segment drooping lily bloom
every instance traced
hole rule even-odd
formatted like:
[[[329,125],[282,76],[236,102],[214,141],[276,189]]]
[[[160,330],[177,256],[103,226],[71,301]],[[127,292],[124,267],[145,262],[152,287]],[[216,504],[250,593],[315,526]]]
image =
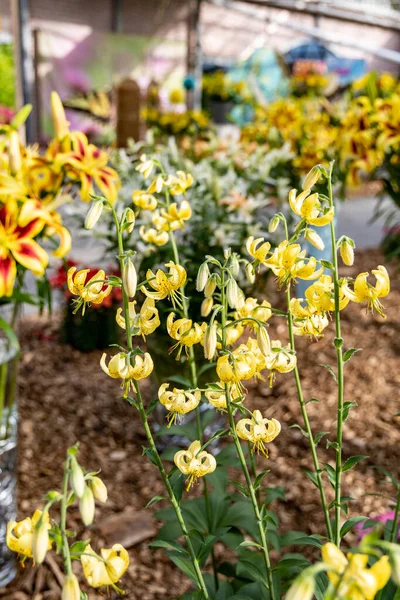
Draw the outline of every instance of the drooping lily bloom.
[[[174,457],[175,464],[182,473],[189,476],[186,482],[186,490],[189,491],[190,487],[198,478],[214,472],[216,468],[216,461],[213,455],[205,451],[201,451],[201,442],[197,440],[192,443],[187,450],[182,450],[177,452]]]
[[[157,246],[163,246],[167,244],[169,240],[169,234],[165,231],[160,231],[153,228],[145,229],[145,226],[141,226],[139,230],[140,237],[147,243],[156,245]]]
[[[295,352],[289,347],[282,347],[280,340],[271,341],[271,354],[266,359],[266,367],[270,372],[269,380],[271,387],[276,377],[276,372],[285,373],[292,371],[296,367],[297,359]]]
[[[214,384],[218,389],[213,388],[206,391],[205,395],[208,401],[217,409],[222,410],[226,409],[227,405],[227,400],[225,388],[225,384],[222,382],[220,381]],[[242,402],[244,398],[243,394],[241,392],[237,383],[233,383],[231,384],[227,384],[229,387],[229,391],[231,402],[235,403]]]
[[[12,295],[17,270],[16,263],[17,262],[37,276],[43,275],[48,263],[48,256],[44,249],[33,239],[43,230],[44,222],[33,215],[31,218],[27,216],[22,227],[19,218],[19,210],[17,202],[13,198],[9,198],[5,203],[0,205],[0,297]]]
[[[256,377],[262,379],[264,378],[260,375],[262,371],[266,369],[266,358],[265,354],[261,350],[257,340],[253,338],[248,338],[246,344],[247,348],[251,351],[255,358],[256,364]],[[268,333],[267,335],[269,344],[270,345]]]
[[[139,190],[135,190],[132,195],[134,205],[144,210],[152,211],[157,208],[157,199],[151,194],[146,191]]]
[[[335,310],[334,285],[332,278],[328,275],[322,275],[317,281],[309,286],[305,292],[306,298],[310,306],[321,312],[327,311],[331,312]],[[339,290],[339,309],[341,310],[347,306],[349,302],[349,298],[345,296],[343,286]]]
[[[240,338],[244,331],[244,327],[242,323],[237,323],[233,325],[229,325],[233,322],[228,320],[226,323],[227,327],[226,328],[226,346],[231,346]],[[217,332],[217,338],[222,339],[222,329],[220,325],[218,325]],[[222,348],[222,344],[218,340],[217,344],[217,348],[220,349]]]
[[[69,291],[74,295],[78,296],[83,304],[83,312],[87,303],[101,304],[106,297],[110,294],[113,286],[109,285],[104,289],[105,281],[105,273],[103,270],[99,270],[90,280],[86,282],[87,275],[90,271],[90,269],[79,270],[75,275],[77,268],[74,266],[68,270],[67,278]]]
[[[170,174],[165,183],[165,186],[168,186],[170,191],[171,195],[181,195],[185,193],[187,189],[193,185],[193,178],[191,174],[187,174],[182,171],[177,171],[176,176],[171,175]]]
[[[216,369],[218,376],[223,383],[237,383],[241,381],[250,379],[257,373],[257,362],[256,358],[246,345],[243,344],[229,354],[224,355],[218,358]]]
[[[376,279],[375,287],[367,281],[369,274],[368,272],[362,273],[357,276],[354,282],[353,291],[350,288],[348,282],[346,282],[342,289],[345,296],[353,302],[362,303],[367,302],[367,308],[373,311],[375,308],[379,314],[384,318],[383,308],[384,308],[379,299],[388,295],[390,291],[390,281],[388,273],[385,267],[381,265],[375,270],[371,270]]]
[[[324,211],[320,201],[318,193],[314,193],[310,195],[311,190],[307,189],[303,191],[297,196],[297,189],[292,189],[289,193],[289,203],[291,208],[294,213],[303,219],[309,224],[315,226],[324,226],[328,224],[333,220],[334,214],[334,208],[330,207]]]
[[[179,205],[174,202],[170,204],[166,210],[162,209],[160,213],[161,219],[164,219],[165,222],[162,227],[158,228],[166,231],[179,229],[184,227],[184,222],[192,217],[192,210],[190,204],[185,200]]]
[[[155,166],[155,162],[151,159],[147,159],[146,155],[144,154],[140,156],[140,164],[137,166],[135,170],[139,172],[144,176],[142,177],[148,178]]]
[[[264,300],[259,304],[258,300],[249,296],[245,301],[242,307],[235,312],[234,316],[235,320],[242,319],[249,317],[256,319],[264,323],[269,320],[272,314],[271,305],[268,301]],[[254,321],[248,320],[250,321],[244,321],[241,323],[244,327],[248,327],[254,330],[258,329],[258,324]]]
[[[253,444],[252,452],[254,453],[255,450],[260,451],[268,458],[268,452],[265,444],[269,443],[277,437],[281,430],[281,424],[275,419],[270,419],[264,418],[259,410],[255,410],[253,413],[253,419],[247,418],[239,420],[236,426],[237,435],[242,439],[247,441]]]
[[[264,238],[260,237],[260,238],[255,239],[254,236],[250,236],[246,241],[246,248],[248,253],[257,261],[263,265],[269,252],[272,245],[268,242],[264,242]]]
[[[152,334],[160,324],[158,309],[156,308],[154,299],[147,297],[137,314],[135,309],[136,301],[129,302],[129,317],[131,334],[136,335],[142,335],[144,339],[146,335]],[[116,316],[116,321],[121,328],[126,329],[126,324],[122,308],[118,308]]]
[[[120,352],[112,357],[107,367],[106,360],[107,356],[104,352],[100,361],[100,366],[106,374],[113,378],[121,379],[129,383],[130,380],[140,380],[150,375],[154,367],[152,359],[149,353],[146,352],[142,355],[136,355],[129,361],[126,353]]]
[[[169,412],[167,416],[169,426],[176,421],[177,417],[179,421],[183,420],[183,416],[193,410],[199,405],[201,398],[201,393],[198,389],[192,391],[175,388],[171,391],[167,389],[170,385],[167,383],[163,383],[158,390],[158,397],[160,402]]]
[[[60,154],[56,156],[55,162],[59,167],[63,166],[67,168],[68,176],[73,180],[79,180],[81,188],[81,197],[83,201],[90,201],[90,196],[94,191],[94,185],[98,188],[110,202],[114,203],[117,197],[117,193],[120,186],[120,181],[117,172],[113,169],[107,166],[108,158],[108,154],[98,148],[94,144],[89,144],[86,136],[81,132],[75,132],[72,141],[72,151]]]
[[[391,569],[388,556],[383,556],[369,568],[367,567],[368,559],[368,555],[347,553],[347,558],[342,551],[332,542],[329,542],[322,547],[321,551],[323,562],[333,568],[334,572],[328,571],[327,575],[333,585],[337,587],[336,592],[339,597],[348,598],[352,600],[373,600],[379,590],[383,588],[389,580],[391,573]]]
[[[152,270],[149,269],[146,274],[146,279],[154,291],[150,291],[144,286],[142,286],[141,291],[147,296],[156,300],[161,300],[167,297],[171,300],[172,304],[175,302],[179,305],[181,304],[179,298],[180,292],[177,291],[185,285],[187,276],[185,269],[180,265],[170,261],[164,265],[170,270],[167,274],[160,269],[154,274]]]
[[[305,280],[313,280],[318,278],[323,272],[325,268],[316,269],[316,260],[313,256],[306,260],[306,250],[301,250],[300,244],[290,244],[287,240],[283,240],[274,251],[271,257],[263,262],[265,266],[269,267],[278,278],[280,287],[297,278]]]
[[[195,323],[190,319],[183,318],[175,320],[175,313],[171,312],[167,318],[167,331],[171,338],[177,341],[171,350],[178,346],[179,346],[178,359],[184,346],[185,350],[202,341],[204,336],[204,332],[207,326],[204,322],[202,325]]]
[[[86,547],[81,557],[81,562],[84,574],[90,586],[94,588],[98,588],[104,586],[111,586],[115,589],[115,585],[121,578],[127,570],[129,565],[129,554],[121,544],[114,544],[111,549],[100,549],[101,558],[95,553],[89,543]]]
[[[299,298],[292,298],[290,304],[290,311],[294,318],[294,324],[293,328],[295,335],[305,336],[306,335],[317,338],[321,335],[322,331],[329,325],[329,319],[327,313],[321,312],[315,307],[307,302],[303,305],[305,299]]]
[[[17,553],[24,557],[33,558],[32,550],[33,534],[36,526],[42,516],[42,511],[36,510],[32,518],[28,517],[19,522],[14,521],[7,523],[7,530],[6,539],[7,545],[12,551]],[[49,515],[47,511],[43,516],[43,522],[50,531],[51,527],[49,521]],[[52,548],[52,542],[49,538],[48,549]]]

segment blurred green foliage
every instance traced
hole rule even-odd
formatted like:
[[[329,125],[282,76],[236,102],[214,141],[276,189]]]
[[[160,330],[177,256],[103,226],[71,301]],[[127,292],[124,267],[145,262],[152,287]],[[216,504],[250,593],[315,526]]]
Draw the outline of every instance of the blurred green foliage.
[[[13,49],[12,44],[0,44],[0,79],[1,83],[0,88],[0,105],[11,107],[14,107],[15,103],[15,75]]]

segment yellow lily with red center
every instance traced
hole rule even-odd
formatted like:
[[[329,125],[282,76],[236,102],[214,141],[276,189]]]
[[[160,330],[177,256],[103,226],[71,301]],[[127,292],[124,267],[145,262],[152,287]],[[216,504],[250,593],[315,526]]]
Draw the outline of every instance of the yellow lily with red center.
[[[159,231],[153,228],[145,229],[145,226],[141,226],[139,230],[140,237],[147,243],[156,245],[157,246],[163,246],[167,244],[169,240],[169,234],[165,231]]]
[[[135,309],[136,301],[129,302],[129,314],[130,330],[132,335],[142,335],[144,339],[146,335],[152,334],[160,324],[158,309],[156,308],[154,299],[147,297],[137,314]],[[122,308],[118,308],[116,316],[116,321],[121,328],[126,329],[126,324]]]
[[[165,186],[169,187],[169,191],[171,195],[181,195],[185,193],[187,189],[193,185],[193,178],[191,174],[187,174],[182,171],[177,171],[176,176],[170,175],[167,179],[164,184]]]
[[[180,304],[179,295],[182,295],[178,290],[185,285],[187,277],[185,269],[180,265],[170,261],[164,265],[169,269],[168,275],[160,269],[154,274],[152,270],[149,269],[146,273],[146,279],[154,291],[149,291],[145,286],[141,286],[141,290],[146,296],[155,300],[161,300],[167,297],[171,300],[173,305],[175,301],[179,306]]]
[[[391,569],[388,556],[383,556],[371,567],[367,569],[368,556],[361,554],[354,554],[348,553],[347,558],[341,550],[331,542],[329,542],[322,547],[321,551],[323,562],[333,568],[334,572],[330,571],[327,574],[329,579],[336,590],[338,597],[348,600],[373,600],[379,590],[383,588],[389,580],[391,573]]]
[[[75,275],[76,267],[71,267],[68,271],[67,278],[68,288],[71,293],[79,297],[83,303],[83,312],[87,303],[101,304],[106,297],[110,294],[113,286],[109,285],[104,289],[106,275],[103,270],[99,270],[90,280],[86,282],[87,275],[90,271],[90,269],[79,270]],[[79,307],[82,302],[78,301]]]
[[[17,269],[17,262],[37,276],[42,276],[48,263],[48,256],[44,249],[33,239],[43,230],[44,225],[44,221],[33,216],[26,215],[23,226],[20,221],[20,214],[18,204],[13,198],[9,198],[7,202],[0,204],[0,296],[12,296]]]
[[[46,226],[45,235],[52,236],[55,232],[60,237],[60,243],[57,249],[53,251],[53,255],[57,258],[64,258],[71,248],[72,242],[70,233],[62,224],[60,216],[55,212],[54,207],[51,203],[46,205],[41,201],[37,199],[29,199],[21,206],[19,221],[21,226],[26,226],[32,218],[40,219]]]
[[[58,155],[55,160],[56,165],[60,167],[64,166],[67,167],[68,175],[72,180],[76,179],[80,181],[81,189],[81,198],[85,201],[90,201],[90,194],[94,193],[94,185],[98,188],[111,203],[115,202],[120,185],[120,181],[117,172],[113,169],[107,166],[108,158],[108,154],[98,148],[94,144],[89,144],[86,136],[80,132],[76,132],[72,140],[72,151]]]
[[[265,444],[272,442],[279,434],[281,430],[281,424],[275,419],[270,419],[264,418],[259,410],[255,410],[253,413],[253,419],[247,418],[239,420],[236,426],[236,430],[237,434],[240,438],[253,444],[252,453],[256,450],[268,458],[268,452]]]
[[[33,535],[35,528],[42,516],[42,511],[36,510],[32,518],[28,517],[19,522],[14,521],[7,523],[7,529],[6,540],[8,548],[24,557],[32,558],[33,555],[32,550]],[[49,521],[49,515],[47,511],[43,516],[43,522],[50,531],[51,527]],[[53,541],[49,540],[48,549],[51,549]]]
[[[334,217],[334,208],[330,207],[325,212],[322,208],[318,193],[314,193],[310,195],[311,190],[307,189],[303,191],[297,196],[297,189],[292,189],[289,193],[289,203],[291,208],[294,213],[306,221],[308,224],[316,226],[324,226],[330,223]]]
[[[271,257],[263,262],[265,266],[269,267],[278,278],[280,287],[297,278],[307,280],[317,279],[323,272],[324,268],[316,269],[316,260],[314,257],[304,260],[306,256],[306,250],[301,250],[300,244],[290,244],[287,240],[283,240],[274,251]]]
[[[113,545],[111,549],[102,549],[100,553],[101,557],[95,553],[89,543],[86,547],[84,552],[81,556],[81,562],[84,574],[90,586],[94,588],[98,588],[104,586],[112,586],[116,591],[120,591],[115,585],[121,578],[127,570],[129,565],[129,557],[128,553],[122,545],[118,544]]]
[[[186,490],[189,491],[190,487],[198,478],[214,472],[216,468],[216,462],[215,457],[205,451],[201,451],[201,441],[195,441],[189,446],[188,450],[182,450],[177,452],[174,457],[175,464],[182,473],[189,476],[186,482]]]
[[[309,286],[305,292],[306,298],[310,306],[321,312],[327,311],[331,312],[335,310],[334,285],[332,278],[328,275],[322,275],[319,280]],[[347,306],[349,302],[349,298],[345,296],[343,286],[341,286],[339,290],[339,309],[341,310]]]
[[[371,270],[376,279],[375,287],[367,281],[369,274],[368,272],[362,273],[357,276],[354,282],[353,291],[350,288],[348,282],[345,283],[342,288],[343,292],[347,298],[354,302],[361,303],[367,302],[367,308],[373,311],[375,308],[382,317],[385,317],[382,304],[380,303],[379,298],[386,297],[390,291],[390,281],[388,273],[385,267],[381,265],[375,270]]]
[[[285,373],[292,371],[297,366],[297,358],[295,352],[289,347],[283,347],[280,341],[276,340],[271,342],[271,353],[266,359],[266,367],[270,372],[269,380],[271,387],[276,377],[276,372]]]
[[[171,312],[168,316],[167,321],[167,331],[171,338],[178,342],[171,349],[171,351],[178,346],[180,347],[177,357],[178,359],[184,346],[185,350],[202,341],[204,336],[204,332],[206,328],[206,324],[199,325],[198,323],[193,323],[192,319],[183,318],[175,320],[175,313]]]
[[[223,383],[237,383],[243,380],[251,379],[257,373],[257,362],[256,358],[246,345],[242,344],[230,354],[224,355],[218,358],[216,369],[218,376]]]
[[[174,388],[172,391],[168,390],[169,384],[164,382],[159,388],[158,393],[159,401],[169,412],[167,419],[169,423],[168,426],[175,422],[178,417],[180,423],[183,419],[182,417],[193,410],[199,405],[201,398],[201,393],[198,389],[192,391]]]
[[[208,401],[217,409],[221,410],[226,409],[227,405],[227,400],[225,388],[225,384],[220,381],[214,384],[218,389],[213,388],[206,391],[205,395]],[[241,392],[237,383],[233,383],[231,384],[227,384],[231,402],[235,403],[242,402],[244,398]]]

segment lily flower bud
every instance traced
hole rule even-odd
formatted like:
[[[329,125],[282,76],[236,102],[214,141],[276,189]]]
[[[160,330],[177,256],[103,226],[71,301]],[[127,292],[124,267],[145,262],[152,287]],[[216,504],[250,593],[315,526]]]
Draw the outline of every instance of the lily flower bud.
[[[321,173],[319,166],[314,166],[309,172],[305,178],[302,188],[305,192],[305,190],[310,190],[318,181],[320,179]]]
[[[314,596],[315,584],[313,577],[309,576],[299,576],[294,582],[288,591],[286,595],[286,600],[312,600],[313,596]]]
[[[239,310],[243,308],[245,303],[246,298],[244,293],[243,290],[238,287],[238,294],[237,309]]]
[[[274,217],[270,220],[268,229],[270,233],[274,233],[278,227],[278,226],[280,222],[280,218],[278,215],[274,215]]]
[[[214,302],[213,298],[212,297],[208,297],[203,300],[203,301],[201,305],[201,316],[203,317],[207,317],[210,313],[212,309]]]
[[[206,297],[208,297],[212,296],[215,290],[217,285],[215,277],[211,276],[207,281],[207,282],[204,288],[204,293]]]
[[[87,214],[85,221],[85,228],[89,230],[95,226],[99,219],[102,213],[103,209],[103,200],[96,200],[91,206]]]
[[[316,231],[312,229],[307,228],[305,235],[306,240],[310,242],[313,246],[319,250],[324,250],[325,246],[325,245],[322,239]]]
[[[201,293],[204,289],[206,285],[209,278],[210,274],[209,268],[207,262],[203,263],[202,263],[198,271],[196,282],[196,290]]]
[[[344,238],[340,246],[340,253],[343,263],[348,266],[352,266],[354,263],[354,245],[355,247],[354,241],[349,238]]]
[[[62,600],[80,600],[80,590],[78,580],[74,574],[69,574],[65,579],[62,591]]]
[[[235,280],[231,278],[228,282],[226,289],[226,293],[227,299],[229,306],[233,309],[237,309],[238,307],[239,293],[239,289]]]
[[[95,502],[93,492],[89,486],[85,485],[85,489],[82,497],[79,502],[79,507],[83,523],[87,526],[91,525],[93,523],[95,512]]]
[[[40,564],[44,561],[47,551],[49,547],[49,535],[48,530],[49,528],[47,520],[43,518],[43,514],[40,526],[34,528],[32,539],[32,555],[34,560],[36,564]]]
[[[82,498],[85,488],[85,483],[83,471],[75,459],[73,459],[71,467],[71,478],[70,478],[72,490],[77,498]]]
[[[215,354],[217,343],[217,328],[214,322],[213,324],[208,327],[204,334],[204,355],[208,360],[212,360]]]
[[[391,569],[391,576],[396,585],[400,585],[400,551],[397,550],[398,546],[396,546],[396,550],[390,552],[389,555],[389,562]]]
[[[99,477],[95,476],[89,481],[89,485],[92,491],[94,498],[104,504],[107,500],[108,495],[107,488],[104,483]]]
[[[135,225],[135,214],[133,210],[129,207],[126,209],[125,216],[125,221],[130,225],[125,228],[128,233],[132,233],[133,230]]]
[[[247,279],[251,284],[254,283],[255,279],[255,273],[253,265],[251,263],[247,263],[246,268],[245,266],[245,271]]]
[[[137,288],[137,274],[136,269],[131,259],[129,258],[125,261],[123,275],[122,277],[123,287],[125,291],[130,298],[135,296]]]
[[[21,171],[22,166],[22,162],[19,137],[17,131],[11,131],[9,135],[9,161],[10,171],[12,175],[15,175]]]
[[[59,95],[54,90],[51,94],[51,109],[56,138],[61,139],[68,133],[69,123],[66,118],[65,111]]]
[[[257,331],[257,341],[259,348],[264,356],[269,356],[271,352],[271,345],[269,336],[265,328],[266,327],[259,327]]]
[[[231,260],[230,269],[232,274],[234,278],[238,277],[240,271],[240,267],[239,262],[236,255],[232,255]]]

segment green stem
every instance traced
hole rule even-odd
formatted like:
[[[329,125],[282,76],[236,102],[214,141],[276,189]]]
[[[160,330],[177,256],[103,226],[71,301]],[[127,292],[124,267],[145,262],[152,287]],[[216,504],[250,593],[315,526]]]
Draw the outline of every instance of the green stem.
[[[254,455],[251,451],[251,445],[249,441],[248,443],[248,454],[250,463],[251,473],[253,477],[254,481],[255,480],[257,476],[257,472],[256,461]],[[260,505],[261,499],[260,488],[258,487],[256,491],[256,495],[257,501]]]
[[[338,262],[334,218],[330,224],[332,249],[333,271],[334,289],[335,311],[335,324],[336,336],[335,343],[337,358],[337,381],[338,387],[337,404],[336,463],[335,486],[335,531],[334,540],[336,545],[340,547],[340,527],[341,505],[341,484],[342,462],[343,428],[344,379],[343,342],[341,335],[340,308],[340,292],[338,268]],[[332,188],[332,164],[331,166],[328,179],[328,191],[330,206],[334,208]]]
[[[398,533],[398,524],[400,513],[400,486],[397,492],[397,497],[393,520],[389,541],[393,543],[397,543]]]
[[[147,419],[139,386],[137,381],[134,382],[137,397],[140,415],[147,439],[154,459],[159,470],[170,499],[183,535],[185,537],[189,553],[191,557],[198,581],[199,586],[203,593],[206,600],[210,599],[205,585],[197,557],[185,523],[179,504],[176,498],[163,464],[155,444]]]
[[[323,509],[327,534],[330,541],[333,540],[332,528],[329,515],[329,511],[327,505],[326,497],[322,479],[317,452],[304,398],[298,366],[295,366],[294,373],[298,397],[303,419],[307,434],[311,450],[316,477],[320,494],[321,504]],[[289,335],[291,349],[295,351],[295,342],[293,326],[293,316],[290,310],[290,302],[291,298],[290,289],[290,285],[288,285],[286,295],[288,312],[287,312]]]
[[[72,568],[70,552],[66,530],[66,522],[67,508],[68,492],[69,470],[70,462],[69,458],[67,458],[64,469],[62,492],[61,506],[60,510],[61,514],[60,526],[62,537],[63,543],[63,547],[62,549],[66,572],[68,576],[72,574]]]
[[[274,591],[271,565],[267,541],[267,523],[264,524],[254,488],[246,461],[243,452],[241,444],[237,434],[236,429],[228,384],[225,384],[225,390],[227,406],[228,419],[236,450],[246,482],[258,528],[262,547],[268,582],[269,592],[271,600],[275,600],[275,595]],[[224,283],[224,274],[222,271],[221,296],[221,303],[223,308],[221,313],[222,345],[222,349],[226,351],[226,331],[227,309],[227,302]]]

